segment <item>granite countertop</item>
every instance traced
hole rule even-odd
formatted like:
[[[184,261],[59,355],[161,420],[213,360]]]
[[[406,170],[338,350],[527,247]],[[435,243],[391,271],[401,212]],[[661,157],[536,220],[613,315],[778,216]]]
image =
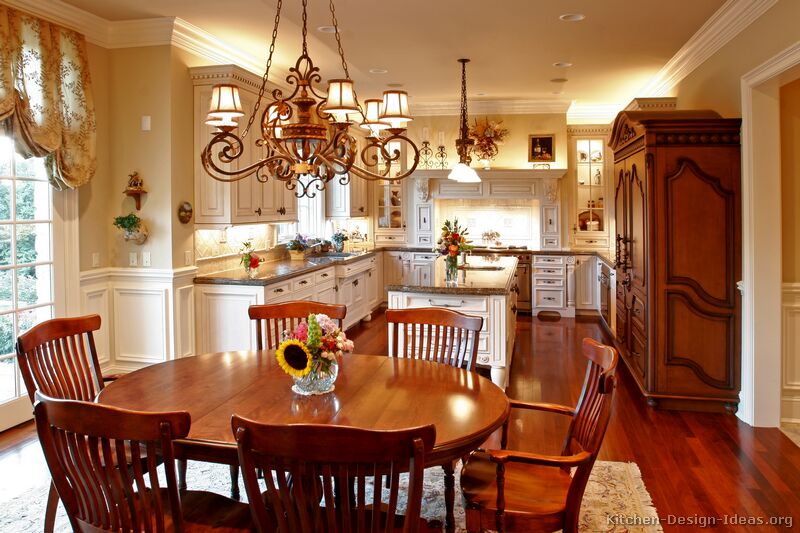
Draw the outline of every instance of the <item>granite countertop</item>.
[[[194,284],[214,284],[237,285],[264,286],[297,276],[337,265],[351,263],[375,255],[377,250],[358,252],[349,257],[332,257],[321,254],[307,256],[304,261],[294,261],[290,260],[272,261],[264,263],[259,267],[256,277],[250,278],[242,267],[238,268],[194,277]]]
[[[404,279],[398,284],[387,285],[387,291],[440,294],[479,295],[504,295],[509,293],[513,284],[518,260],[514,257],[483,257],[473,256],[468,258],[466,265],[478,267],[480,269],[459,269],[456,284],[445,280],[446,265],[444,257],[437,258],[434,262],[432,275],[426,280],[420,280],[419,276],[410,271],[404,274]],[[502,267],[498,270],[480,270],[481,267]]]

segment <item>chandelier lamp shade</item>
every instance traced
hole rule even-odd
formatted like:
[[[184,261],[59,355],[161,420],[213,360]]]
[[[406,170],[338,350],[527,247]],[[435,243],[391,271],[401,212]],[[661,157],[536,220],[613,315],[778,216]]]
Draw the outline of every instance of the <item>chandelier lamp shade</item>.
[[[323,77],[308,54],[307,37],[307,0],[302,0],[302,52],[285,80],[290,90],[275,89],[268,93],[266,89],[276,42],[283,0],[278,0],[268,57],[258,96],[244,128],[238,122],[245,114],[241,104],[238,86],[231,84],[214,85],[206,123],[216,129],[201,155],[203,167],[212,178],[225,182],[238,181],[252,175],[260,182],[279,180],[298,197],[313,197],[333,179],[344,185],[354,176],[371,181],[379,180],[394,181],[410,176],[419,163],[419,149],[406,135],[407,124],[411,119],[407,91],[385,90],[382,98],[359,101],[344,55],[333,0],[330,4],[331,18],[344,77],[329,80],[325,93],[318,87]],[[234,164],[245,152],[245,141],[255,122],[259,131],[255,145],[263,148],[264,157],[249,164]],[[404,171],[390,175],[390,169],[402,158],[399,146],[405,146],[409,165]],[[360,148],[358,139],[351,130],[352,125],[364,128],[366,136]]]
[[[471,60],[467,59],[458,59],[462,66],[461,102],[460,117],[459,137],[456,141],[456,148],[459,155],[459,161],[448,175],[449,180],[469,183],[482,181],[475,170],[470,167],[471,160],[470,153],[474,145],[474,141],[469,135],[467,104],[466,73],[466,64]]]

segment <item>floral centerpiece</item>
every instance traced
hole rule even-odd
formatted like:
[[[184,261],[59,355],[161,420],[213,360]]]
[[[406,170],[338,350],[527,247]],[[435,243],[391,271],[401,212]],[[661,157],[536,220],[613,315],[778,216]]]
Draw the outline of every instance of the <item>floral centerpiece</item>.
[[[348,236],[343,230],[339,229],[331,236],[331,241],[334,245],[336,252],[342,252],[344,248],[344,242],[349,240]]]
[[[293,330],[282,332],[282,341],[276,352],[276,358],[281,368],[294,379],[293,391],[304,395],[323,394],[334,390],[334,383],[338,374],[338,358],[346,352],[353,352],[353,341],[348,340],[345,334],[331,318],[324,314],[310,314],[306,320],[300,322]]]
[[[458,255],[463,252],[470,251],[475,247],[467,239],[468,229],[460,225],[457,218],[454,218],[452,222],[447,219],[442,227],[441,237],[438,239],[435,251],[446,257],[446,276],[448,280],[455,280],[457,275],[458,259]]]
[[[257,269],[264,260],[255,254],[254,248],[250,240],[243,242],[242,247],[240,250],[241,257],[240,262],[244,268],[249,277],[254,277],[256,273]]]
[[[488,118],[481,122],[476,119],[474,125],[469,130],[469,136],[474,140],[473,151],[481,161],[485,168],[489,169],[489,162],[497,156],[499,152],[498,145],[502,144],[509,131],[507,128],[502,127],[502,121],[489,121]]]
[[[306,237],[298,233],[295,237],[287,243],[287,248],[289,251],[290,256],[292,260],[304,260],[305,256],[305,250],[309,247],[309,243]]]

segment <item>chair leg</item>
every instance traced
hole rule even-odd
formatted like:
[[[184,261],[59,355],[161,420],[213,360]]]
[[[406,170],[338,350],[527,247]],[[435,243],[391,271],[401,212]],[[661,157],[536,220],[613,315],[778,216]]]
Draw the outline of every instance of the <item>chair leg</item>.
[[[454,509],[455,491],[454,463],[451,461],[441,466],[443,467],[445,475],[444,479],[445,491],[445,502],[446,510],[445,531],[448,533],[453,533],[455,530]]]
[[[44,520],[44,533],[53,533],[55,519],[59,498],[55,485],[51,480],[48,496]]]
[[[235,500],[240,500],[239,479],[239,465],[230,465],[231,491],[231,497]]]
[[[187,490],[186,473],[187,475],[187,464],[188,464],[186,459],[180,459],[177,461],[178,479],[178,486],[179,490]]]

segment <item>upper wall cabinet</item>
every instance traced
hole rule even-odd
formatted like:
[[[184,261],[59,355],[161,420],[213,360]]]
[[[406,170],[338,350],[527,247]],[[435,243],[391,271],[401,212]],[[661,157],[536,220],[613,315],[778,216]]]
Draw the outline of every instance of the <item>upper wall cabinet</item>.
[[[369,215],[369,208],[368,191],[367,186],[368,182],[356,176],[351,176],[348,184],[341,184],[338,175],[326,185],[325,193],[326,203],[326,216],[330,218],[352,218],[365,217]]]
[[[293,192],[286,189],[281,181],[258,182],[254,174],[236,182],[228,183],[218,181],[207,174],[202,165],[200,154],[213,136],[216,129],[205,124],[213,85],[220,83],[231,83],[240,86],[240,96],[245,116],[239,121],[241,125],[245,125],[256,103],[261,79],[236,66],[225,65],[219,66],[191,68],[190,73],[194,87],[194,147],[195,223],[202,225],[227,225],[293,221],[297,219],[297,200]],[[261,135],[257,120],[244,140],[243,155],[230,165],[230,169],[242,168],[262,159],[264,149],[255,143]],[[260,110],[266,108],[263,99]]]
[[[569,134],[570,177],[572,177],[570,189],[573,200],[570,212],[572,235],[572,245],[576,248],[609,248],[609,218],[607,206],[609,198],[607,176],[608,154],[606,148],[609,130],[604,127],[578,127],[570,127]]]

